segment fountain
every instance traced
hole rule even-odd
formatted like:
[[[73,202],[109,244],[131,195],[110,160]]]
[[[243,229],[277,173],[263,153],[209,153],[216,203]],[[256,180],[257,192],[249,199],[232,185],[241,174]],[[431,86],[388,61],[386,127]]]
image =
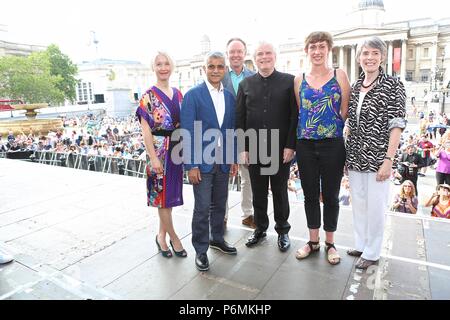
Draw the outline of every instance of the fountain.
[[[24,104],[2,104],[0,110],[1,111],[6,111],[25,110],[26,120],[21,120],[9,119],[0,121],[0,136],[6,136],[11,131],[15,134],[23,133],[28,134],[32,132],[37,134],[38,133],[45,135],[51,131],[56,131],[61,128],[63,128],[63,124],[61,119],[36,119],[37,112],[35,110],[49,107],[48,104],[44,103],[32,104]],[[7,103],[16,102],[19,100],[3,100],[2,103]]]

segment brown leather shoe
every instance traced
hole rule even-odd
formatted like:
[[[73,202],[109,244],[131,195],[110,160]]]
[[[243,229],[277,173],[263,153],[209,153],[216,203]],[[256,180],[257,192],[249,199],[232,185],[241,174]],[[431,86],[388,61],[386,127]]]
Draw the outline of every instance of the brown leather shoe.
[[[361,257],[360,257],[356,263],[355,266],[356,269],[360,269],[364,270],[371,266],[371,265],[375,265],[378,264],[378,260],[375,261],[371,260],[367,260]]]
[[[256,229],[256,224],[255,224],[253,215],[250,215],[250,216],[242,220],[242,224],[249,227],[253,229]]]

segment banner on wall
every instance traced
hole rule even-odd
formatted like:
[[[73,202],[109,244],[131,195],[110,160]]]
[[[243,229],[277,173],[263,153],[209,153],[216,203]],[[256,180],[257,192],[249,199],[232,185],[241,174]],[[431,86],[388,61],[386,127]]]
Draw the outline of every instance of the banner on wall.
[[[401,68],[401,48],[394,48],[393,65],[393,71],[397,73],[399,73]]]

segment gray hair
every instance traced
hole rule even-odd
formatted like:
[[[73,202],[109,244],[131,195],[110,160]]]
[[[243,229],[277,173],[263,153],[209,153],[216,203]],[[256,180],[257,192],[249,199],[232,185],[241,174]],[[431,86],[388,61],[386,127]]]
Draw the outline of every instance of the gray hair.
[[[378,37],[374,36],[367,39],[366,39],[359,43],[356,54],[356,59],[359,59],[363,48],[366,47],[366,48],[371,47],[369,48],[378,49],[380,52],[382,57],[382,61],[383,63],[387,54],[387,47],[385,42]]]
[[[224,63],[226,62],[226,58],[224,54],[225,53],[223,53],[219,51],[211,51],[205,55],[204,64],[206,66],[207,66],[210,59],[221,59],[225,62]]]
[[[276,57],[277,53],[276,50],[273,44],[264,40],[261,41],[260,40],[255,48],[255,50],[253,56],[256,60],[256,56],[257,52],[260,48],[261,47],[265,45],[269,45],[272,49]]]

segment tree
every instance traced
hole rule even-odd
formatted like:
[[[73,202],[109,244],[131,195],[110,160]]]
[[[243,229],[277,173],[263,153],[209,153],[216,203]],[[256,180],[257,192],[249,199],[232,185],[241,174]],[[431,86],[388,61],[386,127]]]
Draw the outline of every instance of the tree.
[[[76,96],[76,88],[77,80],[74,78],[77,72],[77,68],[68,57],[62,53],[56,45],[52,45],[42,52],[35,52],[27,57],[7,56],[0,58],[0,97],[14,99],[19,99],[23,100],[27,103],[63,103],[65,99],[74,101]]]
[[[27,57],[7,56],[0,58],[0,97],[23,100],[27,103],[58,103],[64,101],[64,94],[57,88],[57,84],[62,80],[60,76],[53,76],[50,72],[50,62],[45,56],[38,54],[32,54]]]
[[[78,81],[75,77],[78,71],[77,67],[71,60],[68,56],[62,53],[57,45],[51,44],[44,52],[47,56],[50,62],[51,67],[50,71],[52,76],[60,76],[61,79],[57,85],[57,88],[64,93],[65,98],[73,102],[76,98],[76,86]]]

